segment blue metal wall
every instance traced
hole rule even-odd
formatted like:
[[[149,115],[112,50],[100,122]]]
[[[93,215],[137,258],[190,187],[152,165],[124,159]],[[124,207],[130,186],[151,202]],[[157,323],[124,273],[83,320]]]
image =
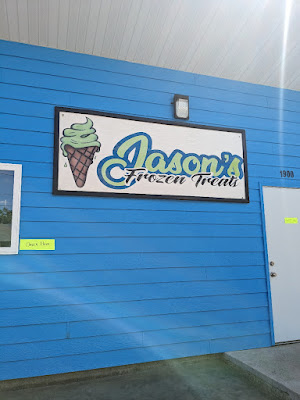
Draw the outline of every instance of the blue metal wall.
[[[294,170],[293,185],[300,184],[300,93],[140,65],[9,42],[0,41],[0,162],[23,163],[22,200],[20,238],[56,238],[56,252],[22,251],[17,256],[0,256],[0,380],[82,370],[272,345],[272,335],[270,327],[259,183],[290,185],[290,180],[280,178],[280,169]],[[171,102],[174,93],[190,95],[190,122],[209,125],[246,129],[249,168],[250,204],[245,204],[139,199],[52,196],[53,118],[55,105],[90,109],[169,120],[173,119]]]

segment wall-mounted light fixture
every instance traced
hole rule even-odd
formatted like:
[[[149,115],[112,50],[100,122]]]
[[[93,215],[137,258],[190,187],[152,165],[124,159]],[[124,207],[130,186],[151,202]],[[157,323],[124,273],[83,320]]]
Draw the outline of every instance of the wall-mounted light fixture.
[[[185,120],[189,119],[189,96],[175,94],[174,97],[173,103],[174,105],[174,117],[178,119],[185,119]]]

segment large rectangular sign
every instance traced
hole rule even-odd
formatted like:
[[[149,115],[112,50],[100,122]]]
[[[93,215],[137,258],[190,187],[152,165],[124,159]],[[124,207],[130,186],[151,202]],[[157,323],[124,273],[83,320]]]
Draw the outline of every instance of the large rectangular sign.
[[[248,192],[245,138],[245,132],[241,130],[210,127],[181,123],[160,121],[82,110],[56,108],[55,129],[54,170],[54,183],[53,190],[55,194],[70,194],[106,196],[139,196],[150,197],[248,202]]]

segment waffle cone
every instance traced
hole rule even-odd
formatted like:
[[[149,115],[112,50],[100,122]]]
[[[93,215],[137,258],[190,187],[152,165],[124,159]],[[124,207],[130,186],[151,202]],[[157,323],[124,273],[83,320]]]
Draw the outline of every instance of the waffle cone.
[[[100,148],[96,146],[92,146],[83,148],[75,148],[69,145],[66,145],[65,148],[74,180],[78,188],[79,187],[83,187],[86,181],[87,173],[90,166],[93,162],[94,154]]]

